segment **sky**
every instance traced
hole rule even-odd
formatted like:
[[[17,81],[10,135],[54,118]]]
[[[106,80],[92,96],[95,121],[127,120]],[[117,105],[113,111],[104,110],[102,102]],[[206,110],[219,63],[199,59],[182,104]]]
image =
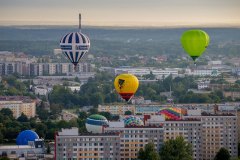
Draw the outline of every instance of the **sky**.
[[[240,0],[0,0],[0,25],[78,25],[78,13],[82,14],[82,25],[101,26],[186,26],[184,25],[191,26],[199,25],[208,26],[240,26]]]

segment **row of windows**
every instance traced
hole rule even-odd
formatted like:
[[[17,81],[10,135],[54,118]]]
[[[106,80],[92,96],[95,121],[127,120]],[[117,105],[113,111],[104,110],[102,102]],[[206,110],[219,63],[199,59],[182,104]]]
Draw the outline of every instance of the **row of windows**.
[[[169,123],[171,124],[167,123],[163,125],[168,126],[181,126],[179,127],[186,126],[201,126],[200,122],[199,124],[193,123],[195,124],[187,123]]]
[[[66,142],[70,141],[68,142],[74,141],[72,142],[83,141],[92,141],[90,142],[95,141],[114,141],[118,140],[118,138],[112,137],[107,137],[101,138],[103,137],[99,138],[58,138],[57,140],[62,142]]]
[[[206,121],[215,121],[213,120],[220,121],[224,121],[228,120],[232,121],[233,119],[233,121],[237,119],[234,117],[235,118],[226,117],[222,118],[224,117],[218,118],[220,117],[215,117],[213,118],[202,118]]]
[[[58,146],[106,146],[104,147],[114,145],[114,143],[71,143],[73,144],[69,143],[58,143]],[[115,143],[115,144],[117,147],[119,143]]]
[[[107,154],[105,153],[79,153],[78,155],[81,156],[86,156],[84,157],[91,156],[102,156],[100,157],[107,156],[109,157],[118,156],[118,153],[114,153],[116,154],[112,153]],[[69,154],[70,153],[66,154],[65,153],[61,154],[58,154],[59,157],[63,156],[66,157],[74,157],[72,156],[76,157],[76,155],[77,157],[77,153]]]

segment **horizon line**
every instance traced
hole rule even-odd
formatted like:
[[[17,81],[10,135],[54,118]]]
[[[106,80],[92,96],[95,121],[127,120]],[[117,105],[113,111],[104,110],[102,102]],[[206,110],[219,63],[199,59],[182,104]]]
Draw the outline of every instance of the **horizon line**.
[[[146,28],[172,28],[197,27],[201,27],[205,28],[208,27],[210,28],[215,27],[219,28],[223,27],[238,28],[240,27],[240,22],[217,22],[213,23],[191,22],[193,23],[187,22],[160,22],[162,23],[154,22],[149,23],[137,22],[126,23],[122,22],[110,22],[95,24],[93,22],[89,22],[85,21],[85,26],[83,22],[82,24],[86,27],[115,27],[126,28],[124,27],[130,28],[137,28],[141,27]],[[43,22],[35,21],[8,21],[0,20],[0,26],[78,26],[78,24],[71,21],[67,22],[59,21],[52,22],[54,21],[47,21]]]
[[[224,24],[220,25],[148,25],[150,26],[144,25],[82,25],[82,27],[87,28],[240,28],[240,25],[227,25]],[[0,27],[48,27],[74,27],[78,28],[78,25],[74,25],[54,24],[0,24]]]

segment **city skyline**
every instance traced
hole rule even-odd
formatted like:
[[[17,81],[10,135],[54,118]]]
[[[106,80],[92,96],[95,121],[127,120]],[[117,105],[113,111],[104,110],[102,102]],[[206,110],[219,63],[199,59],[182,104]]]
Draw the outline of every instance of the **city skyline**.
[[[210,1],[204,0],[200,1],[194,0],[182,0],[181,2],[174,0],[169,1],[165,0],[161,1],[153,0],[146,1],[142,0],[133,0],[129,1],[125,0],[114,0],[116,1],[104,0],[100,1],[94,0],[85,1],[79,0],[72,0],[70,4],[69,1],[57,0],[48,1],[46,0],[39,1],[33,0],[24,0],[20,1],[14,0],[8,1],[0,0],[0,25],[78,25],[78,13],[81,12],[82,16],[83,25],[98,26],[240,26],[240,0],[214,0]]]

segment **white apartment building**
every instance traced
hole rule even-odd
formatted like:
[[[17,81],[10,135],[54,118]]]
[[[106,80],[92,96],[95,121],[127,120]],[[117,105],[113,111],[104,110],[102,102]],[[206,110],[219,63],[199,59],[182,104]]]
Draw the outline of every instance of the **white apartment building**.
[[[169,76],[170,75],[172,75],[174,77],[178,76],[178,69],[173,69],[175,68],[171,69],[168,68],[164,70],[160,69],[156,69],[152,70],[153,75],[155,75],[157,79],[162,79]]]
[[[163,70],[164,69],[157,69],[149,67],[150,68],[141,67],[143,68],[135,68],[123,67],[121,68],[115,68],[114,71],[115,75],[121,74],[124,73],[129,73],[139,77],[143,77],[142,76],[150,74],[152,71],[152,74],[156,76],[157,79],[161,79],[170,75],[177,76],[178,76],[178,73],[179,69],[175,68],[167,68]]]
[[[187,75],[200,76],[216,76],[220,75],[220,72],[218,70],[214,69],[186,69],[186,73]]]
[[[198,90],[209,88],[210,84],[210,81],[202,81],[197,83],[198,86]]]

